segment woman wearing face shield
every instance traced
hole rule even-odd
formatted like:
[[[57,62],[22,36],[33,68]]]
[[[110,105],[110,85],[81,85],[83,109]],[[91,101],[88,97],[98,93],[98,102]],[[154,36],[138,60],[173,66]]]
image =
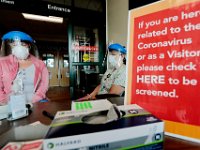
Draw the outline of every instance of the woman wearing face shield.
[[[21,93],[25,94],[26,99],[26,103],[34,103],[46,99],[46,93],[48,89],[49,82],[48,71],[43,61],[30,54],[31,50],[36,47],[34,44],[34,40],[27,34],[23,32],[19,31],[12,31],[5,34],[2,38],[2,42],[0,60],[0,105],[4,105],[8,103],[10,95],[15,94]]]
[[[102,77],[100,85],[97,86],[92,93],[88,94],[85,96],[77,100],[80,101],[85,100],[89,100],[96,99],[96,95],[107,94],[113,94],[118,95],[120,96],[125,90],[126,72],[126,67],[125,63],[126,59],[125,58],[127,50],[121,45],[117,43],[114,44],[112,44],[108,47],[109,53],[108,51],[107,64],[107,70]]]

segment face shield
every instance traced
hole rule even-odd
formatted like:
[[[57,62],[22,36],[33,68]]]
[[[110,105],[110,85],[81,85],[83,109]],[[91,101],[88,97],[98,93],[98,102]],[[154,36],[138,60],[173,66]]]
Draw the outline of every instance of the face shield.
[[[111,70],[119,68],[123,63],[125,58],[126,50],[124,47],[119,44],[111,44],[108,48],[109,52],[108,50],[107,61],[107,69]]]
[[[29,54],[29,53],[33,53],[37,48],[35,45],[34,41],[28,34],[18,31],[13,31],[9,32],[2,37],[1,52],[1,56],[6,56],[10,54],[12,54],[18,59],[19,59],[23,60],[28,58]]]

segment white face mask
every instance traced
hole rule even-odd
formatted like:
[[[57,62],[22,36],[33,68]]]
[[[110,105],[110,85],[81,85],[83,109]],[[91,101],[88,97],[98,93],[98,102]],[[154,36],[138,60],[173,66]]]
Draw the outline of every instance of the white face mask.
[[[111,68],[111,69],[115,68],[115,67],[117,63],[117,62],[114,55],[109,55],[108,59],[109,65]]]
[[[15,45],[12,49],[12,54],[15,56],[19,59],[20,59],[24,60],[28,58],[29,54],[29,48],[24,46],[18,45],[16,47]]]
[[[117,68],[119,68],[121,65],[121,56],[119,56],[118,61],[115,55],[109,55],[108,60],[110,69]]]

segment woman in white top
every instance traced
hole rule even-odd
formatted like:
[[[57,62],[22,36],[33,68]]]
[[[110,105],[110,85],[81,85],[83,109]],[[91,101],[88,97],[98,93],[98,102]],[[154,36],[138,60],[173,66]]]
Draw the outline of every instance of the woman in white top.
[[[107,70],[104,74],[101,80],[101,83],[94,89],[92,93],[88,94],[85,96],[77,100],[80,100],[78,101],[85,100],[96,99],[96,95],[103,94],[112,94],[121,95],[125,90],[126,72],[126,67],[125,63],[126,59],[125,58],[127,50],[121,45],[117,43],[114,44],[112,44],[108,47],[109,53],[108,51],[108,56],[107,60],[108,64],[107,66]]]

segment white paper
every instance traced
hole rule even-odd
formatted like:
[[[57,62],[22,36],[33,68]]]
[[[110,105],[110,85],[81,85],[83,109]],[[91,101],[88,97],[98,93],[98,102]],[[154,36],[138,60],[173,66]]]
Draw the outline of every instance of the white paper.
[[[24,126],[20,126],[18,127],[12,128],[6,132],[0,135],[0,145],[5,145],[9,142],[14,142],[16,144],[20,144],[20,145],[26,141],[30,141],[34,140],[43,139],[45,136],[49,128],[49,126],[47,126],[38,121]]]
[[[14,133],[16,142],[17,141],[21,141],[40,139],[44,138],[44,137],[46,134],[49,128],[50,127],[43,124],[39,123],[41,122],[37,122],[29,125],[24,126],[20,126],[16,128],[15,127]]]

